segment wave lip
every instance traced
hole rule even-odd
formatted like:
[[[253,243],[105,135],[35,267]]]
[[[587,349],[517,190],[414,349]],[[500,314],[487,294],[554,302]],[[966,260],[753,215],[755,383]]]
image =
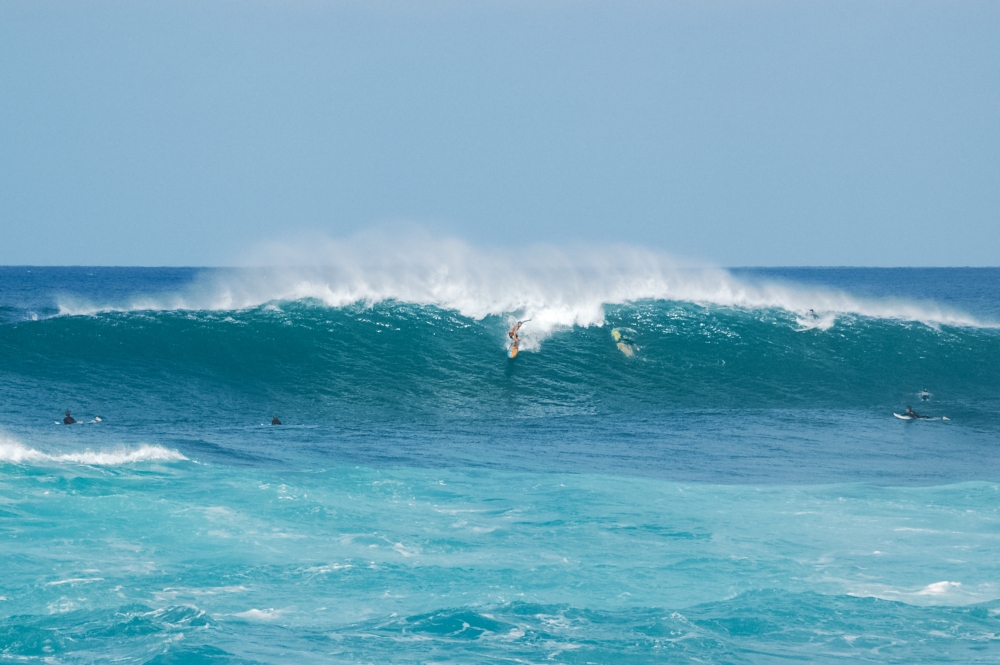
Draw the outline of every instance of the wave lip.
[[[856,297],[837,290],[771,281],[745,280],[724,269],[682,264],[664,254],[625,245],[567,250],[539,245],[518,250],[481,250],[458,240],[405,233],[397,237],[361,235],[343,239],[320,239],[307,247],[275,246],[267,250],[265,267],[206,272],[180,294],[136,297],[125,304],[103,306],[62,298],[58,304],[61,315],[83,315],[106,311],[242,310],[276,302],[312,300],[334,308],[391,301],[440,307],[476,320],[493,315],[534,321],[522,331],[526,350],[557,329],[604,324],[604,307],[646,300],[682,302],[750,310],[779,309],[795,314],[800,328],[828,330],[839,316],[854,316],[918,322],[933,326],[994,327],[998,325],[931,302],[913,302],[901,299]]]
[[[77,452],[58,454],[50,454],[42,452],[10,439],[0,439],[0,463],[24,464],[37,463],[63,463],[99,466],[116,466],[133,463],[157,461],[184,461],[188,459],[178,451],[164,448],[160,446],[145,444],[135,449],[122,449],[106,451],[96,451],[88,450]]]

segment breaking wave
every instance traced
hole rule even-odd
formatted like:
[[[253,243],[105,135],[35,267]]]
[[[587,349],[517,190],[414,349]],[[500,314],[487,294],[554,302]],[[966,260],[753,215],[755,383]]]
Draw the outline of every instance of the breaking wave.
[[[116,466],[133,463],[159,461],[183,461],[189,459],[177,451],[168,449],[155,445],[142,445],[135,449],[100,450],[96,451],[88,450],[77,452],[50,454],[29,447],[15,440],[6,437],[0,439],[0,463],[24,464],[41,463],[58,463],[100,466]]]
[[[367,234],[344,239],[321,239],[304,246],[273,246],[259,251],[251,260],[266,267],[206,272],[180,293],[133,297],[121,303],[95,303],[67,297],[59,299],[60,315],[82,315],[106,311],[239,310],[286,301],[315,301],[334,308],[391,301],[434,306],[478,321],[490,315],[533,320],[534,326],[525,334],[543,338],[562,327],[603,325],[606,306],[646,301],[669,301],[752,310],[778,309],[794,314],[802,328],[830,329],[838,316],[857,315],[872,318],[919,322],[934,326],[996,327],[968,314],[929,302],[912,302],[896,299],[864,299],[831,289],[804,287],[764,280],[741,279],[728,270],[685,264],[662,254],[625,245],[567,250],[540,245],[517,251],[477,249],[460,240],[435,238],[425,233],[409,233],[391,237],[385,234]]]

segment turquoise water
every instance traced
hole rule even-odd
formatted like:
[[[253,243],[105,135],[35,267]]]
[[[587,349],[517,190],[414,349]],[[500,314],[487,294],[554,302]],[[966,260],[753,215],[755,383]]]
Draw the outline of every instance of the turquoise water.
[[[69,663],[552,662],[996,662],[1000,657],[1000,470],[998,455],[1000,270],[754,270],[698,276],[695,285],[648,288],[594,305],[543,289],[517,307],[457,282],[461,298],[386,297],[343,302],[336,275],[322,286],[259,288],[260,276],[245,271],[3,268],[0,272],[0,556],[0,657],[13,661]],[[512,362],[504,354],[507,327],[514,317],[526,318],[524,351]],[[908,404],[935,419],[908,423],[892,417]],[[610,330],[625,331],[634,355],[617,349]],[[67,408],[84,424],[55,425]],[[286,425],[265,425],[276,412]]]

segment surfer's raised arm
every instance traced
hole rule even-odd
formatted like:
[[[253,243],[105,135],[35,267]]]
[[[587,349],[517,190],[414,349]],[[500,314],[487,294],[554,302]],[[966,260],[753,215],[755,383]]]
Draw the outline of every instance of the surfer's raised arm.
[[[517,321],[515,325],[510,330],[508,333],[509,338],[512,340],[512,344],[508,353],[508,356],[513,359],[517,355],[519,347],[520,338],[517,333],[521,326],[529,321],[530,320]]]
[[[520,340],[517,333],[523,324],[528,322],[532,319],[527,319],[529,320],[517,321],[516,323],[511,329],[508,333],[508,336],[516,342]]]

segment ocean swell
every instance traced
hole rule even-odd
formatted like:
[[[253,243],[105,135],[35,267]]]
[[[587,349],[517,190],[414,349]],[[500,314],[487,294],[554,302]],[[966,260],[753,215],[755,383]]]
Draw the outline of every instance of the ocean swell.
[[[173,310],[240,310],[283,301],[314,301],[333,308],[390,301],[433,306],[476,320],[491,316],[533,320],[533,326],[524,333],[528,348],[556,330],[574,326],[603,325],[606,307],[648,300],[681,302],[752,310],[780,309],[797,315],[801,327],[828,329],[838,316],[849,315],[951,326],[994,327],[994,323],[930,302],[913,302],[900,299],[863,299],[833,289],[797,286],[773,281],[741,279],[724,269],[687,265],[662,254],[625,245],[570,250],[538,245],[518,250],[479,250],[457,239],[435,238],[426,234],[406,234],[392,238],[385,235],[363,235],[345,239],[321,239],[304,246],[272,246],[254,258],[262,267],[206,272],[179,293],[133,296],[120,302],[96,303],[66,295],[57,301],[62,315],[92,314],[100,311]]]

